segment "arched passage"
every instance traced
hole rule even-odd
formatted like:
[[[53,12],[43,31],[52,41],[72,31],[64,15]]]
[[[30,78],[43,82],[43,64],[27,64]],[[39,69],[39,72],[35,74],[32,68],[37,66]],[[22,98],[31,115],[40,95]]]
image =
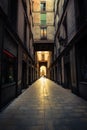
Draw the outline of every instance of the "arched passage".
[[[41,66],[40,69],[40,76],[46,76],[46,72],[47,74],[46,70],[46,66]]]

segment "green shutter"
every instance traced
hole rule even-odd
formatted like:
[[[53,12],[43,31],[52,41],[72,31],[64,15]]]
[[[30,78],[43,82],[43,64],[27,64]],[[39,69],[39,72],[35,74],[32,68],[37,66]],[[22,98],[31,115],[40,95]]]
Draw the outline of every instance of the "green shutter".
[[[46,14],[44,13],[45,14],[41,14],[41,25],[46,25]]]

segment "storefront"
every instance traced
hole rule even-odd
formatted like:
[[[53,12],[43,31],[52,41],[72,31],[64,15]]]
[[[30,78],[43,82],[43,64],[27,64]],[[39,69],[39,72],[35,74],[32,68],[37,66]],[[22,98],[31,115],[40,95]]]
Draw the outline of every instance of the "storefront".
[[[10,33],[6,31],[4,37],[3,43],[2,56],[2,69],[1,84],[1,104],[2,106],[6,104],[8,102],[13,98],[16,96],[17,86],[17,45],[14,39],[10,34]]]
[[[79,92],[80,96],[81,96],[86,99],[87,99],[87,38],[85,37],[82,39],[81,39],[77,45],[77,49],[76,47],[77,51],[77,65],[78,71],[77,69],[78,75],[78,82]]]

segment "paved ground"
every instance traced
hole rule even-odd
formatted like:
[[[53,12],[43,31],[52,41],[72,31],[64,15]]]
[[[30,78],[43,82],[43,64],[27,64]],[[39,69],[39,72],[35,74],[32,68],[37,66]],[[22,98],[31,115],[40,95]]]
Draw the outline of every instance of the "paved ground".
[[[41,78],[41,79],[38,80],[29,88],[21,95],[12,102],[4,111],[0,113],[0,130],[87,130],[87,101],[84,100],[71,93],[70,91],[65,89],[51,81],[50,80]]]

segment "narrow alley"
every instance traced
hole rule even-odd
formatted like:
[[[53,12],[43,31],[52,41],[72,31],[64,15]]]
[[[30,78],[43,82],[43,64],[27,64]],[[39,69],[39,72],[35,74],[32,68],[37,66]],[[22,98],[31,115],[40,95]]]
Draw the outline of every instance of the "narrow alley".
[[[24,0],[0,0],[0,130],[87,130],[87,0]]]
[[[62,88],[61,86],[46,78],[42,77],[40,79],[35,82],[18,97],[11,103],[10,104],[5,110],[0,113],[0,130],[87,130],[87,102],[81,98],[77,96],[72,93],[67,89]]]

